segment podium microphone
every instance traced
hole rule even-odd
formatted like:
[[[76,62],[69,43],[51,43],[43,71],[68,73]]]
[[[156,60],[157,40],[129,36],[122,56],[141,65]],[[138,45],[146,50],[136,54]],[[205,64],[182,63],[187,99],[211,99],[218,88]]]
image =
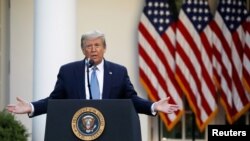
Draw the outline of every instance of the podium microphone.
[[[90,59],[87,59],[87,63],[86,61],[87,65],[87,77],[88,87],[90,98],[91,99],[92,99],[92,95],[90,85],[89,71],[89,67],[90,68],[94,65],[94,61]]]
[[[88,68],[90,68],[94,65],[94,61],[90,59],[89,58],[87,62],[88,64]]]

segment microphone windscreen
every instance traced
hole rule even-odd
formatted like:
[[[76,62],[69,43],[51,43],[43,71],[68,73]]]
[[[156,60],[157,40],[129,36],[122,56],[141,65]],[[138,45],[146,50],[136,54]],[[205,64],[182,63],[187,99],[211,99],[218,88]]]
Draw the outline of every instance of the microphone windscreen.
[[[90,59],[88,62],[88,66],[89,68],[93,66],[94,65],[94,61]]]

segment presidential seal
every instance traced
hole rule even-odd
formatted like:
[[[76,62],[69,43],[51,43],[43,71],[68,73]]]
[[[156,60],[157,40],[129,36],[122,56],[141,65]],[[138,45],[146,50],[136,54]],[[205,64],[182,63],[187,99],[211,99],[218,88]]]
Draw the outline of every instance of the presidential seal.
[[[94,140],[100,136],[103,132],[105,127],[105,121],[103,116],[101,112],[95,108],[91,107],[85,107],[80,109],[74,114],[74,115],[71,123],[73,132],[79,139],[88,141],[93,140]]]

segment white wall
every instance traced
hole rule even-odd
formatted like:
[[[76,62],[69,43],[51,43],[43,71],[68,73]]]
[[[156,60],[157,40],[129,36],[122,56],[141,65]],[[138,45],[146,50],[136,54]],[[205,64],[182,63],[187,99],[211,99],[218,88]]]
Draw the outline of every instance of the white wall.
[[[33,0],[11,0],[10,23],[10,103],[16,103],[16,96],[19,96],[27,100],[32,100],[32,89],[33,83],[32,85],[33,75]],[[16,115],[17,118],[22,121],[27,128],[29,129],[29,133],[32,133],[32,120],[26,115]]]
[[[138,71],[137,32],[137,26],[139,21],[142,8],[143,8],[144,0],[136,1],[132,0],[77,0],[77,6],[76,10],[77,16],[77,41],[76,46],[79,50],[76,56],[79,60],[83,58],[80,48],[80,38],[82,33],[94,29],[98,29],[106,33],[107,41],[107,46],[106,59],[122,64],[127,67],[131,80],[140,96],[146,98],[147,96],[139,84]],[[32,100],[33,74],[33,33],[33,21],[34,11],[33,0],[11,0],[11,31],[10,44],[11,48],[10,53],[11,64],[10,67],[11,71],[10,78],[10,101],[11,103],[15,102],[15,97],[18,96],[22,97],[28,101]],[[143,141],[150,141],[150,132],[148,116],[144,115],[140,115],[142,134]],[[32,119],[30,119],[25,115],[17,115],[17,118],[21,120],[31,132],[31,124]]]
[[[0,110],[3,110],[7,103],[8,103],[9,99],[7,94],[9,93],[9,53],[9,15],[8,2],[5,0],[0,0]]]

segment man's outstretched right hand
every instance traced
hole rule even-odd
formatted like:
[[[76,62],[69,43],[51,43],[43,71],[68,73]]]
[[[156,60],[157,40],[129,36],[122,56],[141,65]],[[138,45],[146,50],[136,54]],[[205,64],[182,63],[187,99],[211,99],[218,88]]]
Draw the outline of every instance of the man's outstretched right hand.
[[[32,109],[30,104],[22,99],[18,97],[16,98],[17,102],[16,104],[11,104],[7,105],[6,109],[10,112],[16,114],[26,114],[31,113]]]

